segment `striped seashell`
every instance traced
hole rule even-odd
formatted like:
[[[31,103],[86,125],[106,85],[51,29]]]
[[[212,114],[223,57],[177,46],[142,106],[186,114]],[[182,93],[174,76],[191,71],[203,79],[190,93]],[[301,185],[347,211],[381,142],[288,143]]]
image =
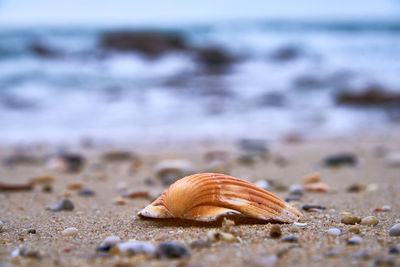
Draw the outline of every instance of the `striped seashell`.
[[[220,216],[237,214],[246,217],[268,221],[287,223],[295,222],[300,220],[302,215],[298,210],[275,195],[249,182],[223,174],[207,173],[201,173],[184,177],[173,184],[157,199],[138,213],[141,217],[160,218],[176,218],[200,221],[214,221]]]

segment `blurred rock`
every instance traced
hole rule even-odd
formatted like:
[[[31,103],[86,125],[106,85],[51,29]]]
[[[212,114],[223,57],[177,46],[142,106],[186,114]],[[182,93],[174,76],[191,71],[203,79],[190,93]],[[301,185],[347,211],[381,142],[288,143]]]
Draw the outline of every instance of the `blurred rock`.
[[[182,36],[177,33],[156,31],[111,31],[103,34],[100,41],[100,47],[106,49],[122,52],[138,52],[150,57],[156,57],[168,52],[187,49],[186,41]]]
[[[156,174],[157,178],[159,178],[164,185],[169,185],[181,178],[192,173],[193,172],[193,168],[192,164],[188,161],[183,159],[176,159],[174,160],[165,160],[161,161],[155,165],[154,170]]]
[[[34,42],[29,46],[29,50],[35,55],[41,57],[49,58],[58,57],[62,55],[63,54],[59,51],[53,48],[42,42]]]
[[[351,92],[350,90],[344,90],[336,96],[336,103],[344,105],[350,105],[372,107],[385,105],[397,103],[400,104],[400,93],[391,92],[379,85],[370,85],[359,93],[355,92]]]
[[[58,171],[74,173],[80,172],[83,168],[85,163],[85,158],[81,155],[79,154],[61,153],[60,154],[52,156],[47,160],[46,165],[49,169]]]
[[[324,164],[329,167],[340,167],[346,165],[350,166],[354,166],[357,165],[357,158],[355,155],[348,153],[340,153],[342,154],[337,154],[329,156],[324,159]]]
[[[224,49],[220,47],[208,47],[202,48],[197,49],[195,58],[197,62],[201,65],[206,72],[213,73],[218,73],[227,71],[228,69],[235,60],[235,58],[231,55]]]
[[[287,45],[279,48],[271,54],[271,59],[275,61],[279,61],[282,62],[294,60],[301,56],[301,51],[298,46],[292,45]]]
[[[242,155],[255,156],[259,157],[263,159],[266,159],[268,155],[268,149],[267,144],[264,140],[254,139],[242,139],[238,141],[238,145]]]
[[[286,102],[286,98],[285,95],[279,92],[269,92],[257,97],[256,101],[260,106],[273,107],[281,107],[285,106]]]

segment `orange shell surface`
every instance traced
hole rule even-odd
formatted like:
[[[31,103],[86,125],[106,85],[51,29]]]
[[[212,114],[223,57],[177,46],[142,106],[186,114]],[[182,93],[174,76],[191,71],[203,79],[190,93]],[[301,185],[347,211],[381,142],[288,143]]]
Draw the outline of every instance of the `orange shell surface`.
[[[184,177],[173,184],[157,199],[138,213],[139,216],[154,218],[176,218],[200,221],[213,221],[222,216],[235,214],[251,218],[269,221],[288,223],[299,221],[303,215],[298,210],[275,195],[249,182],[223,174],[207,173],[201,173]]]

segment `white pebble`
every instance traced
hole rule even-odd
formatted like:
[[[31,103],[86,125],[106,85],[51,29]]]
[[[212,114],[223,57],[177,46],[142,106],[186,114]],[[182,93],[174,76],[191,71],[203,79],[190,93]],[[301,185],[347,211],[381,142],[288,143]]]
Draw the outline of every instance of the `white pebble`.
[[[69,227],[71,228],[67,228],[60,233],[64,236],[73,236],[77,235],[79,231],[78,230],[78,229],[74,227]]]
[[[307,223],[302,223],[296,222],[292,224],[299,227],[303,227],[307,226]]]
[[[254,183],[254,184],[259,187],[266,190],[270,187],[270,183],[268,181],[264,180],[259,180]]]
[[[120,243],[118,246],[119,251],[123,254],[129,254],[127,255],[134,254],[142,253],[145,254],[151,254],[155,253],[155,247],[151,244],[147,242],[137,241],[132,241],[128,242]]]
[[[359,236],[355,236],[353,237],[348,240],[348,244],[358,244],[362,243],[363,239]]]
[[[105,238],[103,242],[101,243],[104,245],[110,245],[112,246],[117,244],[121,242],[121,239],[117,236],[110,236],[106,238]]]
[[[11,257],[14,258],[18,257],[20,254],[20,250],[18,249],[14,250],[11,252]]]
[[[390,211],[391,210],[391,206],[389,205],[384,205],[383,207],[382,205],[382,210],[385,211]]]
[[[337,228],[332,228],[326,231],[327,233],[328,234],[334,236],[339,236],[341,233],[342,232],[341,229]]]
[[[392,236],[400,236],[400,223],[396,224],[389,230],[389,235]]]
[[[296,184],[294,184],[290,186],[289,189],[289,193],[292,194],[303,194],[304,192],[304,187],[302,185]]]

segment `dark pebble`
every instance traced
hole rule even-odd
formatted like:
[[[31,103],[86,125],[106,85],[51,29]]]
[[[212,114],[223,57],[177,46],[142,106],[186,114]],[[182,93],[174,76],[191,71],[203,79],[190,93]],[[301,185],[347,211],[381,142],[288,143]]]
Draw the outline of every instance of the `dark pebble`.
[[[346,153],[342,153],[344,154],[339,154],[328,156],[328,157],[324,159],[324,164],[329,167],[336,167],[345,166],[343,165],[353,166],[357,165],[357,159],[355,155]]]
[[[36,230],[34,229],[30,229],[29,228],[28,233],[32,234],[36,234]]]
[[[389,254],[400,254],[400,251],[398,247],[394,246],[389,249]]]
[[[306,211],[318,209],[316,210],[324,210],[327,208],[325,207],[317,204],[313,204],[309,203],[310,204],[304,204],[302,207],[302,209]]]
[[[51,193],[53,191],[53,187],[50,185],[44,185],[42,189],[43,192],[47,193]]]
[[[285,199],[286,202],[297,201],[301,200],[302,196],[301,194],[292,194]]]
[[[81,192],[80,190],[78,194],[81,196],[87,196],[85,197],[90,196],[94,196],[95,194],[96,193],[92,190],[88,188],[84,188],[86,189],[82,189]]]
[[[53,211],[72,211],[74,209],[74,205],[72,201],[70,199],[66,198],[60,202],[55,205],[50,209]]]
[[[96,248],[96,251],[101,252],[108,252],[111,248],[112,246],[108,244],[106,245],[101,245]]]
[[[176,243],[170,242],[163,242],[158,244],[156,251],[156,256],[160,258],[179,258],[184,257],[186,258],[190,256],[188,249],[186,247]]]
[[[298,236],[290,235],[282,237],[282,242],[285,242],[294,243],[298,242]]]
[[[277,238],[281,237],[282,231],[281,233],[281,229],[279,225],[273,225],[270,230],[270,237],[273,238]]]
[[[203,240],[196,240],[190,243],[190,245],[191,248],[207,248],[211,247],[211,243],[207,241]]]
[[[32,250],[21,249],[20,253],[19,254],[24,257],[34,258],[39,259],[40,257],[40,253],[38,251]]]

